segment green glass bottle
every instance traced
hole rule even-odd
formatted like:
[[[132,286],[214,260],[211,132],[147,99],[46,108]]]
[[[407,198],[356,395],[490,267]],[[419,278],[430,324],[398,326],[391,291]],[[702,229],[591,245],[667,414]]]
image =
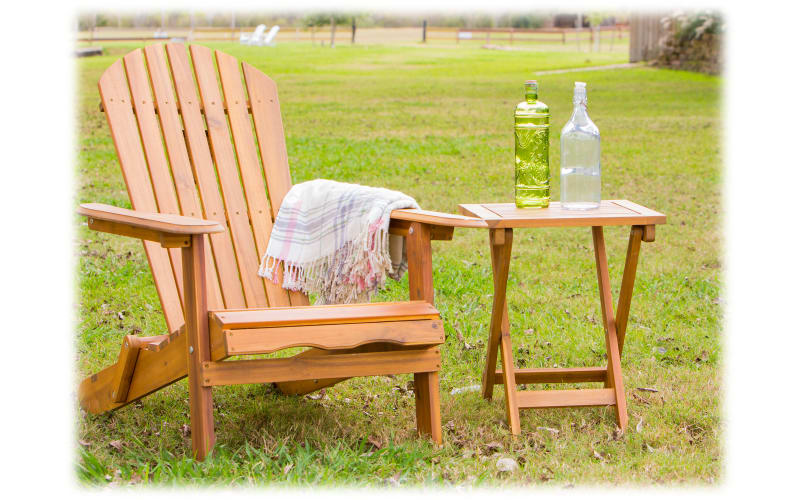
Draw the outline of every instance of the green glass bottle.
[[[538,86],[536,80],[527,80],[525,84],[525,100],[517,105],[515,113],[515,198],[516,206],[520,208],[533,207],[545,208],[549,206],[550,198],[549,134],[549,107],[544,103],[538,100]]]

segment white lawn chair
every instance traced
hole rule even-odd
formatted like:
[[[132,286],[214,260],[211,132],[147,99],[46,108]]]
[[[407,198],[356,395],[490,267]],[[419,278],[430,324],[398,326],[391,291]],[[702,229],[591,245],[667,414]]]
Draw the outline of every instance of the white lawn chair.
[[[269,46],[275,46],[275,39],[280,27],[277,25],[272,26],[272,27],[264,38],[262,45]]]
[[[247,45],[260,45],[266,26],[263,24],[261,24],[256,27],[254,31],[251,35],[243,34],[240,37],[240,43]]]

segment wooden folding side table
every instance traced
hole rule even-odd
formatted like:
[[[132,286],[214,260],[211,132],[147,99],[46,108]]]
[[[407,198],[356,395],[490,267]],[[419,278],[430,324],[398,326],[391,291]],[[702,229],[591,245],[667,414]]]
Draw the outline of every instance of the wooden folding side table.
[[[458,206],[462,214],[482,218],[488,225],[494,281],[494,295],[487,355],[482,382],[483,397],[491,400],[494,384],[504,384],[508,423],[513,435],[520,434],[519,409],[615,405],[618,426],[624,430],[628,420],[620,360],[627,324],[641,241],[653,242],[655,238],[655,225],[667,222],[665,215],[626,200],[604,200],[598,209],[585,211],[564,210],[557,201],[544,209],[519,209],[512,203],[480,204],[463,204]],[[608,360],[606,367],[515,369],[510,334],[506,298],[506,292],[514,228],[567,227],[591,226]],[[603,231],[603,225],[630,225],[631,229],[616,316],[614,315]],[[578,382],[605,382],[603,389],[546,390],[517,391],[517,384],[572,383]],[[498,348],[501,356],[502,370],[496,371]]]

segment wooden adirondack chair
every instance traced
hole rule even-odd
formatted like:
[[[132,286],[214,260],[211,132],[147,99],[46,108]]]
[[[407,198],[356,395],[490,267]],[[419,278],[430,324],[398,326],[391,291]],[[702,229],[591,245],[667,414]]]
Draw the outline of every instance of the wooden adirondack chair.
[[[400,210],[392,213],[391,232],[407,237],[410,302],[320,306],[309,306],[306,295],[289,292],[257,275],[260,257],[265,251],[274,218],[291,183],[276,86],[265,74],[229,55],[203,46],[190,46],[191,63],[184,44],[166,44],[137,49],[109,67],[99,81],[102,108],[107,116],[133,210],[98,204],[82,204],[77,212],[87,217],[90,229],[142,239],[170,333],[153,337],[125,336],[117,363],[83,380],[79,389],[80,405],[92,414],[118,409],[188,375],[192,444],[195,457],[203,460],[215,442],[212,406],[212,387],[222,385],[275,382],[285,394],[304,394],[355,376],[414,373],[418,431],[441,443],[438,372],[441,366],[439,346],[444,340],[443,324],[433,303],[431,239],[451,239],[454,227],[486,227],[482,221],[469,217],[416,210]],[[270,353],[299,345],[312,348],[290,358],[222,360],[232,356]]]

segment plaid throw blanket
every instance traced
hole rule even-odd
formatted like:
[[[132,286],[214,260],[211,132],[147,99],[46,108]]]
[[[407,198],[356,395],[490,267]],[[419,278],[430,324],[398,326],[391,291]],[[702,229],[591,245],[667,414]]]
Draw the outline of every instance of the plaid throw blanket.
[[[374,292],[385,285],[386,275],[398,281],[407,268],[403,236],[388,235],[391,210],[419,207],[414,199],[397,191],[318,179],[293,186],[282,202],[271,233],[267,250],[262,260],[258,275],[278,283],[278,266],[283,265],[283,288],[317,295],[317,304],[367,302]]]

